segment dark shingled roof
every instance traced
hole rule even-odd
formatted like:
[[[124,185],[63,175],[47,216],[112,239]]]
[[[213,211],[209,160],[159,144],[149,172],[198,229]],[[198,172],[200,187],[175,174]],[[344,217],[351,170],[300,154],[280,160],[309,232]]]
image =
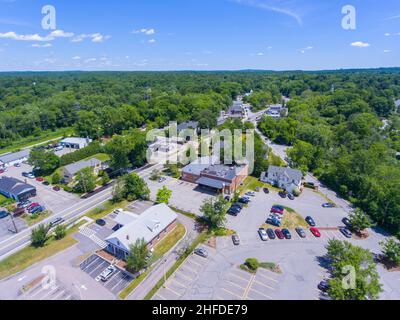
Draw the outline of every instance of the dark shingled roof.
[[[225,187],[223,186],[227,186],[231,185],[229,183],[225,183],[221,181],[205,177],[201,177],[200,179],[195,182],[200,185],[209,187],[217,189],[222,189]]]
[[[37,189],[33,186],[29,184],[27,184],[17,179],[8,177],[2,177],[0,180],[0,190],[9,194],[18,195],[24,192],[26,192],[31,190],[35,190]]]

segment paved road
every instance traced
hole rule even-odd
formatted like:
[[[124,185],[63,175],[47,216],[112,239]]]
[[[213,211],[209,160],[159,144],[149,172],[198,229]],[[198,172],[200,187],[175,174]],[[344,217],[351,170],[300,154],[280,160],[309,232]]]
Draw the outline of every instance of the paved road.
[[[60,217],[69,222],[82,216],[94,208],[99,206],[112,198],[112,187],[107,189],[86,200],[57,212],[49,218],[41,222],[41,224],[50,222]],[[6,258],[16,252],[29,245],[30,243],[31,231],[36,226],[32,226],[12,236],[7,239],[0,242],[0,261]],[[146,166],[137,170],[136,171],[140,177],[144,177],[150,174],[157,166]]]

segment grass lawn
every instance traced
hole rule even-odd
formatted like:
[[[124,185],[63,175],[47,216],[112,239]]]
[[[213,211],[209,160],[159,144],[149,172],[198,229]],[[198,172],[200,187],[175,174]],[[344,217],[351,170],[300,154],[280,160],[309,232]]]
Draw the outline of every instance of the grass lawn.
[[[29,246],[19,251],[11,256],[0,262],[0,279],[3,279],[22,271],[31,266],[41,261],[67,249],[68,248],[76,244],[77,242],[72,235],[78,231],[80,225],[85,223],[83,220],[81,223],[68,230],[66,237],[62,239],[57,241],[54,237],[50,237],[45,246],[41,248],[36,248]]]
[[[153,257],[150,263],[154,263],[155,262],[174,247],[184,236],[186,231],[185,227],[182,224],[178,223],[177,227],[173,230],[158,244],[156,245],[155,250],[153,254]],[[147,271],[143,273],[137,278],[130,283],[119,295],[121,299],[125,299],[147,276],[151,272],[153,268],[151,266]]]
[[[282,167],[287,167],[287,165],[285,161],[280,157],[272,152],[270,152],[268,160],[269,164],[272,165]]]
[[[175,245],[183,238],[186,232],[186,230],[184,226],[180,223],[178,223],[175,229],[170,232],[163,240],[158,243],[154,249],[153,258],[151,260],[156,261],[169,251]]]
[[[128,201],[124,201],[117,203],[113,203],[112,201],[108,201],[93,210],[92,209],[89,213],[84,216],[86,216],[94,220],[102,219],[103,218],[114,210],[120,208],[124,208],[128,205]]]
[[[21,139],[9,146],[5,148],[0,150],[0,155],[11,152],[15,152],[21,149],[29,147],[33,145],[40,145],[40,144],[53,139],[56,141],[58,138],[69,135],[73,132],[72,128],[64,128],[54,131],[47,131],[43,132],[38,136],[32,136]]]
[[[308,225],[304,218],[299,214],[292,209],[288,207],[285,207],[285,213],[282,220],[282,226],[278,228],[279,227],[272,226],[268,224],[265,224],[261,227],[265,228],[280,229],[286,229],[293,230],[298,227],[304,228],[308,228]]]
[[[94,155],[84,159],[83,161],[85,161],[90,160],[95,158],[103,162],[107,162],[110,161],[110,156],[107,154],[103,153],[99,153],[99,154]]]
[[[282,191],[281,190],[270,185],[262,182],[257,178],[250,176],[246,178],[243,185],[238,188],[238,191],[242,194],[248,191],[255,191],[257,187],[262,188],[267,188],[271,190],[280,191]]]
[[[38,223],[42,221],[50,216],[50,213],[46,211],[38,215],[34,215],[26,214],[22,217],[26,222],[29,225],[27,226],[31,226]]]

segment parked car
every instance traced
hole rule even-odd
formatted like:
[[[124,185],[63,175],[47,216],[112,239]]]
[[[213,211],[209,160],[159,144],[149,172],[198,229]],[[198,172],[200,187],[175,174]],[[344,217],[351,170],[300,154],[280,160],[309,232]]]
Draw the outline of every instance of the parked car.
[[[231,207],[228,211],[227,213],[232,216],[236,216],[241,212],[241,208],[235,207]]]
[[[39,203],[32,203],[25,209],[29,210],[37,206],[41,206],[40,205]]]
[[[340,232],[347,238],[351,239],[352,237],[352,232],[347,228],[340,228]]]
[[[269,194],[270,192],[270,190],[268,188],[264,188],[263,190],[265,194]]]
[[[9,212],[5,211],[0,211],[0,219],[6,218],[9,214]]]
[[[25,212],[25,209],[23,208],[16,208],[15,210],[14,208],[13,215],[14,217],[18,217],[22,216]]]
[[[279,191],[279,196],[284,199],[287,197],[287,193],[282,191],[280,193]]]
[[[276,219],[280,221],[282,220],[282,216],[276,213],[271,213],[269,217],[273,219]]]
[[[5,172],[4,169],[0,169],[0,174],[3,174]]]
[[[104,282],[108,281],[116,270],[117,269],[113,266],[111,265],[101,273],[99,277],[100,277],[101,281]]]
[[[231,201],[231,200],[230,196],[225,196],[224,199],[229,202]]]
[[[260,192],[261,188],[260,187],[256,187],[255,190],[256,192]]]
[[[50,226],[53,227],[58,226],[56,225],[62,224],[65,220],[62,218],[58,218],[56,219],[51,222],[50,221]]]
[[[308,216],[308,218],[307,216],[305,220],[311,227],[315,227],[316,225],[315,221],[311,216]]]
[[[268,235],[265,229],[264,228],[260,228],[258,231],[260,237],[262,241],[268,241]]]
[[[194,254],[198,255],[199,256],[204,258],[208,258],[208,254],[207,250],[206,250],[202,248],[198,248],[194,250]]]
[[[103,219],[98,219],[97,221],[96,219],[96,224],[103,227],[104,226],[106,225],[106,221]]]
[[[21,167],[21,163],[16,163],[15,162],[14,167],[18,168]]]
[[[57,146],[55,149],[55,151],[62,151],[64,148],[64,146]]]
[[[35,177],[33,173],[31,173],[23,172],[22,175],[23,177],[31,179],[35,179]]]
[[[17,207],[20,208],[26,208],[30,206],[32,202],[28,200],[27,201],[21,202],[17,204]]]
[[[247,197],[242,197],[238,199],[238,202],[244,204],[246,204],[250,203],[251,200]]]
[[[45,179],[41,177],[37,177],[36,180],[38,182],[43,182],[44,180]]]
[[[295,200],[295,198],[293,194],[288,194],[287,196],[289,200]]]
[[[244,205],[242,203],[236,202],[238,203],[234,203],[232,206],[232,207],[236,207],[242,209],[243,209]]]
[[[303,228],[298,227],[297,229],[296,227],[296,231],[301,238],[306,238],[306,233]]]
[[[54,188],[53,186],[53,190],[57,192],[61,191],[61,188],[59,186],[55,186]]]
[[[42,184],[45,186],[49,186],[50,184],[48,181],[44,181]]]
[[[275,207],[273,207],[270,212],[272,213],[276,213],[282,215],[284,214],[284,209]]]
[[[235,235],[232,236],[232,238],[233,244],[237,246],[240,245],[240,240],[239,236],[235,234]]]
[[[315,237],[319,238],[321,237],[321,233],[320,232],[317,228],[313,227],[311,228],[310,229],[311,232]]]
[[[275,230],[275,233],[278,238],[278,239],[283,240],[285,237],[283,233],[280,229],[276,229],[278,230]]]
[[[267,233],[269,238],[272,240],[275,240],[276,238],[276,236],[273,229],[270,228],[266,230]]]
[[[266,222],[266,223],[276,227],[280,227],[281,225],[281,221],[280,221],[276,219],[268,218]]]
[[[328,282],[324,280],[325,281],[321,281],[318,286],[318,289],[325,293],[326,292],[329,290],[329,286]]]
[[[347,218],[343,218],[342,221],[344,225],[348,228],[351,228],[352,226],[352,225],[349,219]]]
[[[35,214],[40,213],[45,211],[45,208],[41,206],[37,206],[35,207],[29,211],[31,214]]]
[[[245,195],[249,197],[255,197],[256,195],[257,194],[253,191],[248,191],[248,193],[247,191]]]
[[[335,208],[336,207],[335,204],[331,203],[325,203],[321,206],[324,208]]]
[[[290,240],[292,237],[290,231],[287,229],[283,229],[282,232],[284,236],[287,240]]]
[[[164,177],[162,177],[159,179],[159,183],[162,183],[166,181],[167,179]]]

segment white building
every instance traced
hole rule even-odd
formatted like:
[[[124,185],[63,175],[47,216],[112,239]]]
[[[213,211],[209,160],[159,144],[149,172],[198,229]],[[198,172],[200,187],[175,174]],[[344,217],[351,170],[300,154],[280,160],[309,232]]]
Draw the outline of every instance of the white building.
[[[302,187],[303,177],[303,173],[299,170],[286,167],[269,166],[268,173],[262,173],[261,178],[260,177],[261,182],[267,183],[282,189],[288,192],[288,193],[292,193],[297,190],[301,191]]]
[[[78,150],[87,147],[92,141],[92,139],[72,137],[64,139],[59,144],[67,148],[76,149]]]
[[[0,167],[8,167],[12,166],[16,164],[19,164],[28,160],[31,151],[30,149],[26,149],[21,151],[13,153],[10,153],[0,156]]]
[[[190,144],[186,142],[186,139],[182,138],[168,138],[160,136],[157,136],[155,142],[149,145],[147,153],[147,161],[152,164],[166,164],[167,162],[172,163],[178,163],[187,150]]]

